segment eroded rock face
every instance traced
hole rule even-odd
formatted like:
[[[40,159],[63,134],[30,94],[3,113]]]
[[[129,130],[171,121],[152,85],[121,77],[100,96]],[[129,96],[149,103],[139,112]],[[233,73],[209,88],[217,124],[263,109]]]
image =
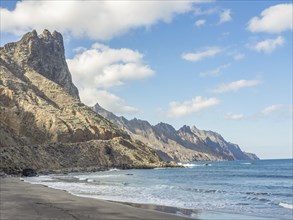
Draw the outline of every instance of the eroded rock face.
[[[0,169],[9,174],[33,175],[37,172],[42,173],[76,172],[87,171],[99,171],[114,167],[123,169],[136,168],[151,168],[163,166],[168,166],[168,164],[162,162],[158,156],[154,151],[143,144],[130,141],[120,137],[109,140],[95,140],[78,143],[56,143],[44,145],[34,145],[0,148],[0,158],[1,160]]]
[[[4,66],[0,66],[1,75],[0,88],[0,127],[3,131],[1,133],[2,137],[0,142],[0,146],[4,147],[30,144],[65,143],[70,143],[81,142],[96,139],[101,139],[105,140],[120,136],[129,139],[128,134],[121,130],[105,119],[95,113],[88,107],[72,96],[59,85],[33,70],[27,70],[20,78]]]
[[[127,133],[96,113],[89,107],[80,102],[77,89],[72,83],[65,59],[62,36],[57,32],[51,33],[46,30],[39,36],[35,31],[28,33],[19,41],[15,43],[10,43],[0,48],[0,166],[0,170],[12,173],[20,173],[25,169],[32,169],[36,171],[47,170],[51,172],[64,169],[71,170],[75,167],[80,170],[85,169],[89,166],[96,167],[102,167],[117,166],[122,163],[126,167],[161,166],[161,159],[153,150],[142,143],[135,143]]]
[[[21,40],[15,43],[10,43],[5,45],[1,50],[1,59],[5,62],[8,67],[12,68],[14,73],[16,69],[20,76],[29,70],[33,70],[56,83],[60,85],[66,91],[75,98],[79,99],[78,90],[72,82],[71,74],[70,74],[65,58],[64,51],[63,38],[61,34],[55,31],[51,34],[48,30],[44,30],[42,34],[38,35],[36,31],[29,32],[23,36]]]
[[[198,130],[195,126],[191,128],[185,125],[177,131],[171,125],[164,123],[160,123],[154,126],[153,126],[147,121],[136,119],[128,120],[123,117],[119,117],[104,109],[97,103],[92,109],[115,124],[119,127],[125,129],[133,138],[138,139],[146,143],[151,147],[156,150],[159,155],[165,160],[183,161],[206,160],[242,160],[259,159],[256,155],[249,153],[243,152],[238,145],[226,141],[221,135],[211,131]]]

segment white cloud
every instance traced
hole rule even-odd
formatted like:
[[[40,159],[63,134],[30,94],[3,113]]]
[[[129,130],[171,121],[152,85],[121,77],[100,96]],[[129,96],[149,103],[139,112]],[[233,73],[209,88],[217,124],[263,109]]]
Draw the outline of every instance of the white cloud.
[[[155,73],[149,66],[143,63],[142,59],[143,55],[137,51],[125,48],[117,49],[110,48],[105,45],[96,43],[91,48],[87,50],[83,50],[72,58],[67,60],[68,65],[73,77],[74,82],[76,83],[78,88],[85,88],[90,86],[97,88],[107,88],[115,86],[124,84],[125,81],[143,79],[151,76]]]
[[[239,114],[227,113],[224,118],[227,120],[240,120],[244,118],[244,115],[243,114]]]
[[[220,100],[216,98],[206,98],[199,96],[198,96],[193,99],[188,101],[184,101],[183,103],[175,102],[168,103],[170,108],[167,115],[169,117],[182,117],[190,114],[193,113],[201,111],[203,109],[216,105],[220,103]]]
[[[245,58],[245,54],[241,53],[236,53],[237,54],[234,54],[233,58],[235,59],[233,60],[239,61],[237,60],[241,60]]]
[[[203,10],[199,7],[195,7],[194,10],[194,14],[195,16],[210,15],[217,13],[218,13],[218,8],[210,8],[206,10]]]
[[[121,85],[130,80],[141,80],[151,76],[155,73],[150,67],[143,63],[143,55],[137,51],[125,48],[117,49],[110,48],[103,44],[95,43],[90,49],[82,48],[77,48],[77,54],[71,59],[67,59],[68,66],[72,74],[73,80],[80,92],[81,100],[87,105],[92,106],[97,102],[106,109],[118,113],[134,113],[138,111],[138,109],[129,105],[122,99],[104,90],[106,88],[113,87]]]
[[[261,111],[261,115],[266,116],[267,116],[273,113],[274,112],[281,110],[281,109],[283,106],[279,104],[274,104],[276,105],[272,105],[265,108]]]
[[[235,61],[238,61],[244,59],[246,56],[244,53],[240,52],[237,50],[231,50],[233,51],[229,51],[227,54],[227,55],[232,57]],[[251,45],[247,44],[248,47],[251,47]]]
[[[219,23],[220,24],[231,21],[232,19],[231,15],[231,11],[230,9],[226,9],[224,10],[219,14],[220,18]]]
[[[224,50],[218,47],[212,47],[193,53],[185,53],[181,55],[182,59],[184,59],[188,61],[196,62],[204,59],[210,57],[212,57],[219,53],[223,51]]]
[[[201,2],[203,1],[193,1],[22,1],[17,3],[15,9],[11,11],[2,7],[0,12],[1,28],[1,32],[8,32],[20,35],[35,28],[39,33],[42,29],[57,30],[63,33],[69,33],[77,37],[87,36],[93,39],[106,40],[127,32],[128,30],[140,27],[149,27],[159,22],[168,22],[172,21],[173,17],[179,14],[187,13],[193,9],[193,3]]]
[[[195,26],[199,27],[205,24],[206,22],[207,21],[203,19],[199,19],[201,20],[197,20],[195,23]]]
[[[278,47],[282,46],[283,45],[285,41],[283,37],[279,36],[277,38],[273,39],[269,39],[258,42],[253,46],[253,49],[259,52],[271,53],[274,50]]]
[[[248,25],[247,29],[252,32],[258,32],[277,33],[282,32],[288,30],[292,30],[293,28],[292,18],[293,8],[293,4],[280,4],[269,7],[262,12],[260,17],[253,17],[248,23]]]
[[[221,71],[229,67],[230,66],[232,65],[230,64],[224,64],[226,65],[222,65],[212,70],[207,71],[205,72],[201,72],[199,75],[202,77],[211,76],[216,77],[214,76],[219,76],[221,73]]]
[[[234,81],[230,83],[220,85],[211,92],[218,93],[223,93],[233,91],[238,91],[240,89],[248,87],[253,87],[258,85],[262,82],[258,80],[237,80],[239,81]]]
[[[217,14],[219,16],[219,20],[218,24],[220,24],[231,21],[232,19],[231,13],[231,9],[220,9],[216,7],[204,10],[203,11],[200,7],[196,7],[194,10],[195,17],[196,16],[210,15]]]
[[[140,112],[137,108],[127,105],[128,104],[124,100],[117,96],[104,90],[97,90],[93,88],[86,88],[80,90],[80,96],[82,100],[90,106],[94,106],[97,102],[105,109],[115,113],[122,114],[128,114]]]

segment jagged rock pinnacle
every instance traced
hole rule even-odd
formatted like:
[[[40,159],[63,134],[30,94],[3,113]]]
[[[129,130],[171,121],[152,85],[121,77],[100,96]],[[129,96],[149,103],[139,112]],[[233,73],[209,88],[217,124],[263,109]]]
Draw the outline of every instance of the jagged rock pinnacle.
[[[79,98],[78,90],[74,84],[65,59],[63,39],[62,35],[55,30],[52,35],[49,30],[45,29],[42,34],[38,35],[35,30],[24,35],[21,40],[15,43],[10,43],[4,46],[4,53],[0,55],[3,60],[8,60],[15,70],[16,65],[18,69],[23,70],[31,69],[41,74],[47,78],[62,86],[67,92],[76,98],[80,99]]]

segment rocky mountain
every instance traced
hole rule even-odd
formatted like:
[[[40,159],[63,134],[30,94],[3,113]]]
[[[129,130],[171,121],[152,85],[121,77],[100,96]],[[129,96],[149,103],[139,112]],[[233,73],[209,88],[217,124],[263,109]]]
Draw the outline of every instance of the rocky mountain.
[[[228,142],[218,133],[211,131],[198,130],[195,126],[191,127],[184,125],[181,129],[177,130],[170,125],[165,123],[160,123],[154,126],[152,126],[149,122],[137,119],[128,120],[123,117],[119,117],[104,109],[97,103],[93,108],[93,110],[115,124],[119,127],[127,131],[129,135],[136,139],[140,140],[152,147],[164,160],[184,161],[205,160],[242,160],[259,159],[256,155],[249,153],[243,152],[238,145]]]
[[[71,74],[70,73],[65,59],[64,50],[63,38],[61,34],[55,31],[51,34],[48,30],[44,30],[42,34],[38,36],[35,30],[28,33],[22,37],[21,41],[14,43],[9,43],[4,46],[1,50],[1,59],[3,59],[5,65],[11,68],[20,76],[24,74],[24,70],[29,69],[41,74],[41,75],[54,82],[60,85],[67,92],[74,97],[79,99],[78,91],[76,87],[72,82]]]
[[[134,141],[127,133],[96,113],[90,108],[80,102],[77,89],[72,82],[71,76],[66,63],[62,35],[56,31],[51,34],[47,29],[39,36],[35,30],[25,34],[19,42],[9,43],[0,48],[0,165],[0,169],[13,173],[17,173],[26,168],[35,169],[39,171],[47,171],[75,169],[84,169],[88,167],[109,167],[113,166],[132,167],[151,167],[164,165],[156,152],[139,141]]]

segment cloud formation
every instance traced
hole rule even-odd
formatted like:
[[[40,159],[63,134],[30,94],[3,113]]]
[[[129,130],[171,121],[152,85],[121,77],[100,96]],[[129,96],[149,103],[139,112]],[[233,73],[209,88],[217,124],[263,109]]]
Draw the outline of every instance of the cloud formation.
[[[253,46],[253,49],[259,52],[270,53],[276,49],[277,48],[283,45],[285,41],[283,37],[281,36],[279,36],[274,39],[269,39],[258,42]]]
[[[222,70],[223,70],[229,67],[230,66],[232,65],[230,64],[224,64],[226,65],[222,65],[212,70],[206,71],[207,72],[202,72],[199,74],[201,77],[205,77],[210,76],[215,77],[220,75]]]
[[[79,50],[79,53],[75,55],[72,59],[67,59],[68,66],[73,76],[73,78],[78,87],[82,87],[93,86],[96,88],[107,88],[120,85],[123,85],[125,81],[143,79],[151,76],[155,73],[149,66],[143,63],[143,55],[137,51],[125,48],[117,49],[110,48],[103,44],[94,43],[90,49]]]
[[[193,53],[185,53],[181,55],[182,59],[184,59],[188,61],[195,62],[200,61],[207,58],[212,57],[219,53],[223,51],[223,49],[218,47],[210,47],[200,51]]]
[[[81,96],[85,99],[88,97],[94,96],[95,100],[96,101],[92,102],[92,106],[97,103],[96,99],[100,105],[104,108],[111,111],[112,112],[120,114],[127,114],[136,113],[140,111],[137,108],[127,105],[126,101],[119,97],[105,90],[98,90],[90,91],[93,89],[89,89],[85,88],[87,89],[81,90]]]
[[[222,11],[219,15],[220,18],[219,23],[220,24],[231,21],[232,19],[231,15],[231,11],[230,9],[226,9]]]
[[[130,113],[137,112],[138,109],[127,105],[125,101],[115,95],[110,93],[105,90],[107,88],[123,85],[125,82],[133,80],[140,80],[153,76],[154,72],[150,67],[143,62],[143,54],[127,48],[114,49],[102,44],[94,43],[90,49],[82,48],[78,48],[74,51],[78,53],[71,59],[67,59],[68,66],[72,74],[73,80],[80,92],[81,100],[87,105],[92,106],[97,102],[107,109],[116,113]]]
[[[69,33],[76,37],[82,37],[86,36],[92,39],[107,40],[127,32],[129,30],[141,27],[149,27],[159,22],[170,22],[174,16],[188,12],[192,10],[193,3],[201,1],[193,1],[22,1],[17,3],[15,9],[11,11],[4,8],[0,8],[1,32],[8,32],[20,35],[35,29],[40,32],[44,29],[57,30],[63,33]]]
[[[261,115],[266,116],[267,116],[273,113],[274,112],[281,110],[282,107],[284,107],[280,104],[275,104],[270,106],[269,106],[265,108],[261,111]]]
[[[293,28],[292,18],[293,4],[279,4],[270,7],[262,11],[260,16],[258,17],[254,17],[248,22],[248,26],[247,29],[252,32],[259,32],[274,33],[278,33],[289,30],[292,30]]]
[[[218,24],[220,24],[228,22],[232,20],[231,11],[231,9],[220,9],[216,7],[207,9],[206,10],[202,10],[200,7],[196,7],[195,9],[194,7],[194,15],[196,16],[211,15],[216,14],[220,17],[219,18]]]
[[[227,113],[224,118],[227,120],[240,120],[244,118],[244,115],[243,114],[239,114]]]
[[[204,25],[206,22],[207,21],[203,19],[199,19],[201,20],[197,20],[195,23],[195,26],[199,27]]]
[[[212,91],[212,92],[217,93],[223,93],[233,91],[237,91],[243,88],[249,87],[253,87],[258,85],[262,82],[258,80],[237,80],[239,81],[235,81],[225,84],[223,84],[219,86],[213,90]]]
[[[245,58],[245,54],[243,53],[238,53],[240,52],[236,53],[233,55],[234,60],[238,61],[244,59]]]
[[[173,102],[169,103],[169,110],[167,116],[173,118],[177,118],[181,117],[197,112],[201,111],[203,109],[213,106],[218,105],[220,102],[220,100],[216,98],[206,98],[199,96],[198,96],[193,99],[188,101],[181,102],[183,103],[177,102]]]
[[[199,7],[195,7],[193,11],[195,16],[210,15],[217,13],[218,13],[218,8],[210,8],[206,10],[203,10]]]

